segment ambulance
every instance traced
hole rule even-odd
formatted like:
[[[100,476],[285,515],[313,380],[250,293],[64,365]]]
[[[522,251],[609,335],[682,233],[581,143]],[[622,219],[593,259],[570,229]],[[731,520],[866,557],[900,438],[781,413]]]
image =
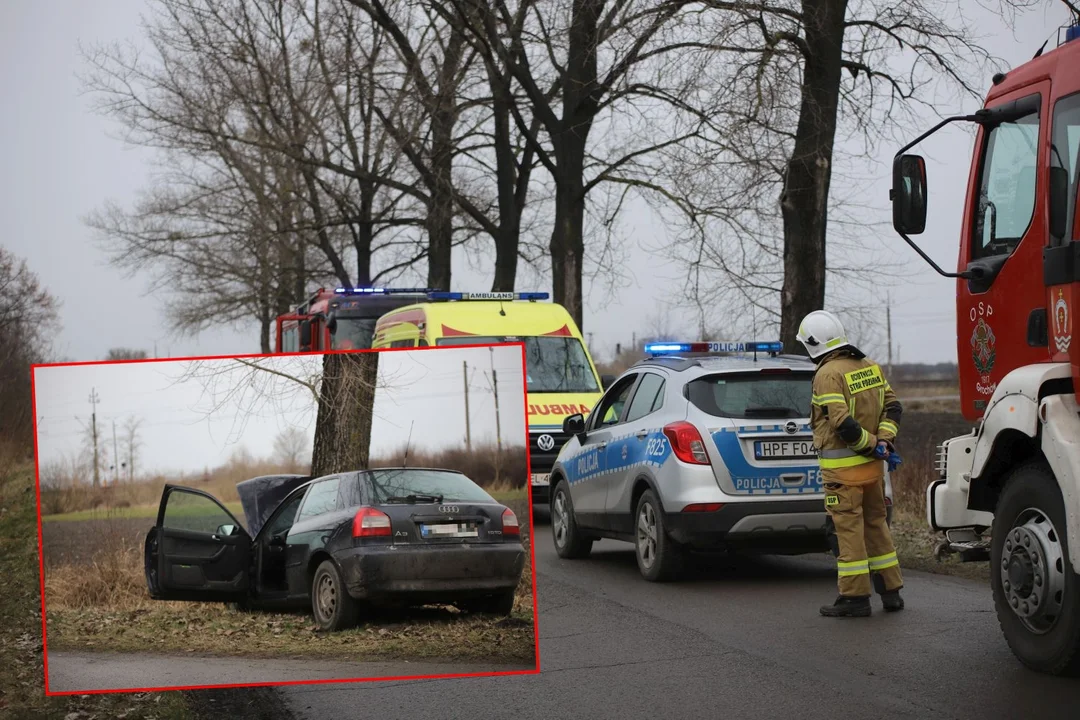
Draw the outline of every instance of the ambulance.
[[[548,299],[548,293],[465,293],[431,292],[425,301],[398,308],[385,314],[376,323],[372,348],[433,347],[524,342],[526,356],[527,406],[530,449],[530,478],[533,504],[547,503],[549,499],[548,476],[562,446],[568,439],[562,428],[564,418],[577,414],[588,415],[612,378],[599,376],[579,329],[568,311],[562,305],[539,301]]]

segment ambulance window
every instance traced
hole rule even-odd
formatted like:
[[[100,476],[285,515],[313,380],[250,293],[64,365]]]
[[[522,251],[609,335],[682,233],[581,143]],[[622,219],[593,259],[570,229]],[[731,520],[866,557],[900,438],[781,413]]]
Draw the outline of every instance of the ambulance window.
[[[1064,236],[1050,238],[1053,245],[1063,244],[1066,237],[1080,238],[1069,233],[1075,226],[1078,191],[1080,187],[1078,167],[1080,163],[1080,92],[1061,99],[1055,104],[1053,123],[1051,154],[1050,158],[1051,172],[1064,170],[1067,179],[1068,193],[1067,197],[1058,197],[1052,192],[1050,196],[1050,202],[1056,209],[1061,201],[1068,202],[1065,208],[1066,232]],[[1055,187],[1052,181],[1051,188]]]
[[[1003,123],[986,132],[979,182],[979,196],[974,211],[972,254],[974,259],[1010,254],[1026,233],[1032,219],[1036,194],[1036,171],[1040,115],[1037,111],[1014,122]]]
[[[625,417],[625,422],[632,422],[644,417],[659,408],[662,403],[662,397],[665,381],[661,376],[653,373],[645,373],[632,400]]]
[[[410,339],[405,339],[403,340],[397,340],[390,343],[390,348],[415,347],[415,341]]]

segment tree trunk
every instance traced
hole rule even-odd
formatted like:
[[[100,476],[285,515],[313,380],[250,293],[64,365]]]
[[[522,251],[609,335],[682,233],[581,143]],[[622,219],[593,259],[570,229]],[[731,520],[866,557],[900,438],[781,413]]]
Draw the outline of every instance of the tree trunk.
[[[564,305],[580,329],[584,330],[583,319],[582,266],[584,253],[583,234],[585,193],[583,176],[586,144],[596,112],[597,67],[598,21],[606,0],[574,0],[568,38],[568,56],[562,90],[563,108],[559,132],[552,137],[557,167],[554,227],[550,245],[552,264],[554,302]]]
[[[489,65],[490,84],[493,90],[494,136],[498,190],[499,226],[495,241],[495,274],[492,286],[492,292],[512,292],[515,286],[520,228],[520,209],[517,196],[517,167],[510,134],[511,114],[510,105],[513,101],[506,84],[494,76],[496,70]]]
[[[336,353],[324,355],[323,370],[311,465],[311,476],[319,477],[335,473],[359,470],[367,467],[369,461],[372,415],[378,371],[378,352],[361,352],[357,353]]]
[[[803,0],[802,5],[805,22],[805,38],[808,49],[802,81],[800,114],[793,153],[786,166],[785,183],[781,196],[784,237],[784,278],[781,295],[781,338],[788,352],[804,352],[796,338],[799,324],[805,315],[824,306],[826,278],[826,234],[828,201],[842,64],[842,48],[847,0]]]
[[[371,261],[374,232],[373,218],[374,194],[374,187],[361,189],[360,212],[360,220],[354,235],[354,245],[357,257],[356,286],[365,287],[372,285],[371,272]]]

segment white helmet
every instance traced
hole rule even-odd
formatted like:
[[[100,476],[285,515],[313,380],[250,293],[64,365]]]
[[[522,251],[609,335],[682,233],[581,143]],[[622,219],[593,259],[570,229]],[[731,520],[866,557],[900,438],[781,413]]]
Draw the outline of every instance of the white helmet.
[[[828,352],[850,345],[843,324],[834,314],[823,310],[809,313],[801,323],[796,337],[803,344],[811,358],[816,360]]]

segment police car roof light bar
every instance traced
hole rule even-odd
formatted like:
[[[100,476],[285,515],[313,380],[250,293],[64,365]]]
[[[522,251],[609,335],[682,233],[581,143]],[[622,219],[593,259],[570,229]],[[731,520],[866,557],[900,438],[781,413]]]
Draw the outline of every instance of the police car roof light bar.
[[[783,342],[702,342],[678,342],[647,343],[644,347],[645,353],[652,356],[669,355],[683,353],[734,354],[745,354],[752,353],[756,360],[757,352],[766,353],[775,356],[783,351]]]

